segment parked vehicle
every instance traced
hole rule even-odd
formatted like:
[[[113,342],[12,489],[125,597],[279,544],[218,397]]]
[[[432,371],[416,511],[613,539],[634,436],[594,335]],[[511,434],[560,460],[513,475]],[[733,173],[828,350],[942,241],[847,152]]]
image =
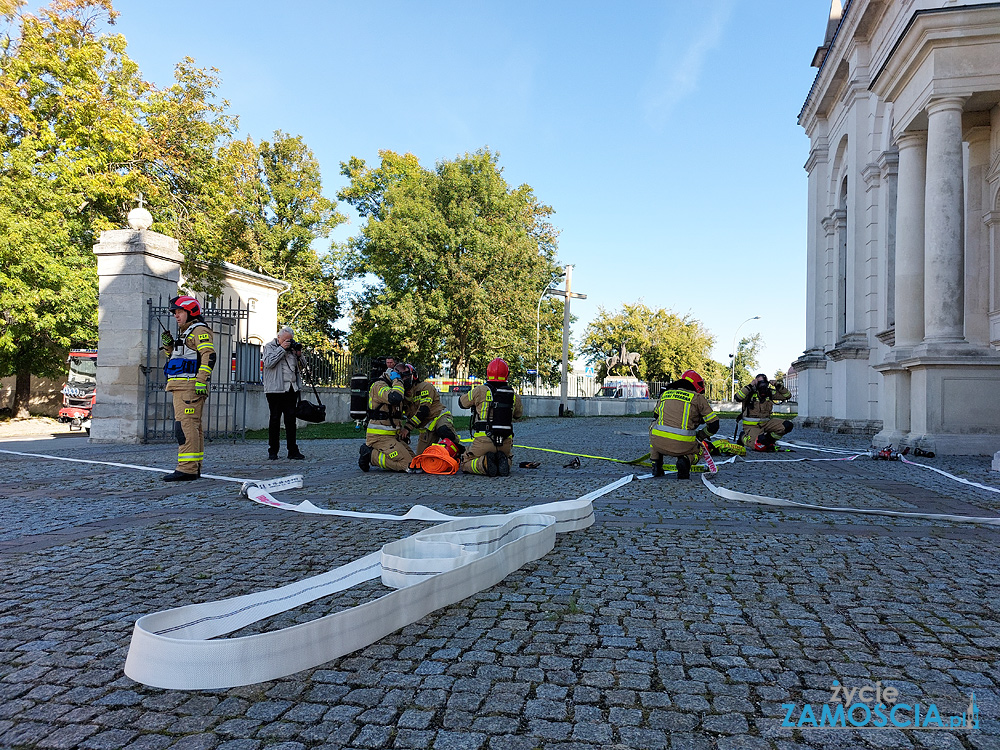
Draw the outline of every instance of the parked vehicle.
[[[633,377],[622,377],[618,378],[608,377],[604,381],[602,386],[594,396],[596,398],[651,398],[648,384]]]
[[[57,415],[60,422],[68,422],[71,431],[86,429],[89,435],[92,411],[96,398],[96,380],[97,350],[72,350],[68,356],[69,372],[67,383],[61,391],[63,395],[63,406]]]
[[[470,379],[456,379],[441,377],[436,377],[428,378],[428,382],[432,383],[440,393],[454,392],[455,393],[467,393],[482,381],[474,378]]]

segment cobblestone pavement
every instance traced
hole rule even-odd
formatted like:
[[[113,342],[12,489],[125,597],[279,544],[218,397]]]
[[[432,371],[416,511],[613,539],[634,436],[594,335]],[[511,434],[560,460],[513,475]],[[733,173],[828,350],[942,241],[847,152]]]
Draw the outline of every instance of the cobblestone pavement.
[[[548,748],[1000,748],[1000,609],[996,528],[913,519],[778,509],[719,499],[694,478],[635,481],[596,501],[597,524],[583,532],[560,535],[552,552],[470,599],[445,608],[359,652],[287,678],[237,689],[189,692],[145,688],[122,675],[133,622],[143,613],[275,587],[348,562],[425,525],[306,516],[257,506],[237,497],[234,484],[205,480],[177,487],[141,470],[0,455],[0,748],[295,750],[302,748],[434,748],[438,750]],[[539,470],[514,470],[507,479],[362,474],[356,466],[358,441],[303,441],[308,460],[267,462],[264,443],[208,445],[205,472],[261,479],[302,472],[306,487],[280,495],[291,503],[307,498],[319,506],[401,512],[416,502],[463,516],[580,496],[633,470],[620,464],[583,458],[581,469],[562,468],[570,457],[520,448],[515,459],[541,461]],[[923,469],[862,458],[852,462],[764,463],[755,458],[722,467],[715,483],[732,489],[828,505],[1000,515],[1000,495],[965,486]],[[936,704],[943,714],[962,713],[973,690],[981,716],[979,730],[782,727],[786,704],[819,706],[829,701],[832,681],[851,687],[879,683],[899,689],[898,702]],[[631,459],[648,451],[644,418],[536,419],[517,426],[517,443]],[[171,468],[173,446],[89,446],[84,441],[0,442],[1,448]],[[377,596],[386,590],[376,581],[275,618],[265,628],[286,627]],[[989,458],[938,458],[919,461],[1000,488]],[[863,440],[800,430],[791,436],[801,441],[864,448]],[[777,458],[824,457],[801,450]]]

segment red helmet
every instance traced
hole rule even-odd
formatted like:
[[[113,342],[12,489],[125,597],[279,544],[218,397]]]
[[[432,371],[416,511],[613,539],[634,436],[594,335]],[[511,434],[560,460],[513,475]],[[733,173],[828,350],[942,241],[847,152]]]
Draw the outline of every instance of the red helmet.
[[[441,442],[446,448],[453,457],[457,457],[458,453],[458,446],[451,440],[445,437]]]
[[[192,317],[198,317],[201,313],[201,309],[200,305],[195,298],[185,295],[180,295],[170,299],[169,304],[169,308],[171,312],[178,310],[184,310],[189,313]]]
[[[509,367],[505,360],[501,358],[496,358],[489,363],[487,367],[486,376],[487,381],[492,381],[505,382],[509,374]]]
[[[687,370],[681,375],[682,379],[687,380],[693,384],[696,393],[703,394],[705,391],[705,385],[704,380],[700,374],[693,370]]]

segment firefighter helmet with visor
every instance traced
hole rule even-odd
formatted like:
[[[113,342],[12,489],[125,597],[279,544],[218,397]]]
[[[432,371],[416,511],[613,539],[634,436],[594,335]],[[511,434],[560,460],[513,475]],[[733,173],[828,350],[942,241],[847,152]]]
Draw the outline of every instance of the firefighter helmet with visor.
[[[694,387],[696,393],[703,394],[705,391],[705,384],[704,380],[700,374],[693,370],[687,370],[682,375],[682,379],[690,382]]]
[[[169,308],[171,312],[178,310],[183,310],[189,313],[193,317],[198,317],[201,313],[201,309],[200,305],[195,298],[187,295],[180,295],[170,299],[169,304]]]

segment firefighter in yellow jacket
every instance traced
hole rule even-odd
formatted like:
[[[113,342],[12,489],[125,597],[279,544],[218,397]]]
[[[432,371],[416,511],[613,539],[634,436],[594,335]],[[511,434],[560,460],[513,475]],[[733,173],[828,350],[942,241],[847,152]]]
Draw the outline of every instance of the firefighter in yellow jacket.
[[[385,470],[409,473],[424,473],[418,468],[409,468],[415,454],[405,440],[407,434],[403,408],[406,389],[409,384],[409,372],[404,364],[400,363],[386,370],[382,376],[373,382],[369,390],[368,407],[368,422],[365,444],[361,446],[358,464],[362,471],[367,472],[373,466]]]
[[[513,441],[513,421],[521,417],[523,411],[520,398],[507,383],[509,368],[505,360],[498,358],[491,361],[487,367],[486,384],[476,386],[467,394],[462,394],[459,399],[459,407],[472,409],[473,442],[463,455],[461,466],[463,472],[491,476],[509,476]]]
[[[439,393],[433,384],[425,380],[418,380],[416,368],[410,364],[406,364],[412,384],[407,388],[404,406],[406,417],[405,426],[410,433],[417,432],[419,436],[415,453],[419,456],[430,446],[445,439],[450,440],[458,449],[460,457],[465,450],[454,428],[451,412],[442,405]]]
[[[204,439],[202,419],[203,409],[209,393],[209,384],[216,361],[213,334],[202,317],[200,305],[193,297],[182,295],[170,299],[169,306],[177,324],[178,337],[175,341],[167,331],[161,336],[163,348],[169,358],[163,369],[167,380],[165,391],[172,393],[175,418],[175,430],[179,445],[177,466],[174,472],[163,477],[164,482],[197,480],[201,474],[201,466],[204,456]]]
[[[774,451],[776,440],[792,431],[794,425],[791,421],[771,418],[774,405],[791,399],[792,394],[784,385],[782,381],[770,381],[765,374],[759,373],[753,381],[740,389],[735,399],[742,404],[742,434],[739,441],[749,450],[764,451]]]
[[[700,440],[707,440],[719,430],[719,417],[704,395],[705,387],[703,378],[694,370],[686,370],[680,380],[668,384],[661,395],[655,410],[657,420],[650,426],[650,454],[654,476],[664,476],[663,461],[664,456],[676,457],[677,479],[690,479],[690,467],[697,463],[701,448]]]

